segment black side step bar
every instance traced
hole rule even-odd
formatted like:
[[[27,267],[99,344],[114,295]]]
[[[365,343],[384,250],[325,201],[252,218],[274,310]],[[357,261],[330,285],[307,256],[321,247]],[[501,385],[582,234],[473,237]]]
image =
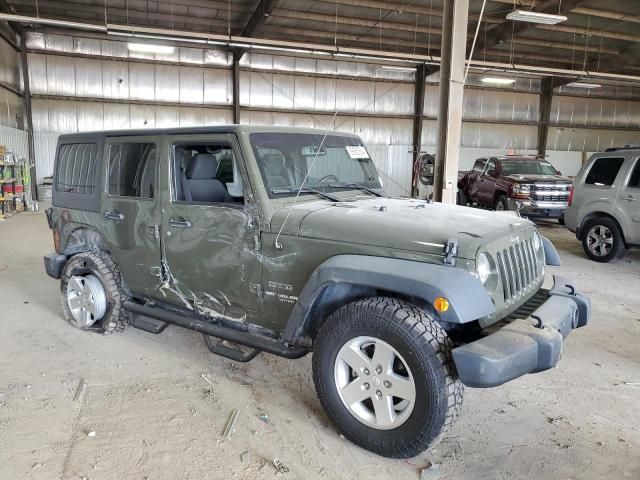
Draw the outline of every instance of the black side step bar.
[[[304,347],[288,347],[277,341],[247,332],[238,330],[195,317],[190,317],[182,315],[160,308],[142,305],[127,300],[123,306],[127,310],[135,314],[141,315],[176,325],[208,335],[280,356],[291,359],[301,358],[308,353],[308,349]]]

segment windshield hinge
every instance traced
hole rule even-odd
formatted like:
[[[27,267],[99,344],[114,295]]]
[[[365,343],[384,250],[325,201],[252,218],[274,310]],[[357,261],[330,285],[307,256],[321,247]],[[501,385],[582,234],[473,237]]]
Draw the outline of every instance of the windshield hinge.
[[[456,261],[455,258],[458,252],[458,243],[457,239],[453,238],[448,240],[444,248],[444,253],[443,264],[448,265],[455,266]]]

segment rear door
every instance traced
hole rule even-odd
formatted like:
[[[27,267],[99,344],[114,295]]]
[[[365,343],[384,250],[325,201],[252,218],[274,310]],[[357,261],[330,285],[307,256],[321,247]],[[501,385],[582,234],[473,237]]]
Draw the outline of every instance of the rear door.
[[[127,286],[132,292],[140,294],[149,294],[155,291],[160,282],[160,239],[159,235],[160,215],[160,208],[158,192],[158,165],[159,137],[153,136],[139,136],[137,137],[112,137],[105,141],[103,162],[106,167],[103,195],[101,206],[103,221],[102,231],[114,257],[118,264]]]
[[[634,244],[640,244],[640,158],[633,158],[628,161],[630,167],[625,172],[621,171],[622,180],[614,210],[614,214],[620,219],[626,242]]]

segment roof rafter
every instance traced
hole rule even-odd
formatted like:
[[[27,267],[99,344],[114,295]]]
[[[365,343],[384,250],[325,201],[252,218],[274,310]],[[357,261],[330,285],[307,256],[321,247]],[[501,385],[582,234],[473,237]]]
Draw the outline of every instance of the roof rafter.
[[[241,36],[247,37],[254,36],[260,33],[260,30],[265,23],[267,19],[272,13],[277,6],[280,0],[260,0],[249,20],[242,32]]]

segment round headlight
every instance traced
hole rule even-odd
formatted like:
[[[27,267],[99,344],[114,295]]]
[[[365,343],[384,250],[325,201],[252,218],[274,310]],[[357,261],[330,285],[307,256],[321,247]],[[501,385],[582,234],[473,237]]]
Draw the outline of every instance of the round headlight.
[[[484,285],[490,277],[492,272],[491,264],[488,257],[485,253],[482,253],[478,256],[476,268],[478,277]]]
[[[541,249],[542,245],[542,240],[540,235],[539,232],[536,231],[533,237],[533,246],[535,250],[535,251],[539,251]]]

